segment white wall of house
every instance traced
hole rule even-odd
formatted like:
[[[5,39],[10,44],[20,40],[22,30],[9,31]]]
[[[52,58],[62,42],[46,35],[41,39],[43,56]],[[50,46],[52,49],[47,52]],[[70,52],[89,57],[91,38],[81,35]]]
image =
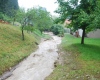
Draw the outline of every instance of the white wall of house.
[[[68,28],[64,28],[65,32],[66,33],[70,33],[70,29]]]
[[[81,38],[82,36],[83,30],[82,29],[78,29],[79,35]]]
[[[87,37],[92,38],[100,38],[100,29],[95,30],[97,31],[92,31],[87,34]]]

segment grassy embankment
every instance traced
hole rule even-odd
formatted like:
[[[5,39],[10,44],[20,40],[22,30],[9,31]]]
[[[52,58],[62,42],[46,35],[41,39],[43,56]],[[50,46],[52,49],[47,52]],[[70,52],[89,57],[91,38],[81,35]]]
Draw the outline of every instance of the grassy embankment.
[[[67,34],[67,36],[66,34],[64,38],[63,38],[61,46],[62,47],[61,51],[62,50],[65,52],[60,52],[60,56],[62,57],[62,64],[57,64],[59,65],[55,68],[54,72],[45,80],[100,80],[100,39],[86,38],[85,40],[85,44],[83,45],[80,44],[81,38],[76,38],[72,36]]]
[[[34,35],[30,34],[29,34],[25,32],[25,39],[26,40],[22,41],[21,31],[19,27],[15,27],[11,25],[4,24],[0,24],[0,75],[4,72],[10,69],[11,69],[11,67],[15,65],[25,58],[26,57],[37,48],[36,43],[38,43],[38,39],[37,39],[38,37]]]
[[[33,31],[34,33],[35,34],[41,38],[47,39],[47,40],[51,39],[51,36],[47,34],[41,33],[40,30],[36,29]]]

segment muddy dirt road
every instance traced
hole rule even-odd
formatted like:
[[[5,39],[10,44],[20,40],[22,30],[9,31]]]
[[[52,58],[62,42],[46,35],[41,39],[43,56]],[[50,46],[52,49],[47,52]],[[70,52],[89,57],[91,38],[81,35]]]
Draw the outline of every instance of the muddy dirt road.
[[[51,74],[54,69],[54,62],[57,60],[58,56],[57,49],[58,51],[57,46],[57,45],[61,43],[61,38],[53,35],[51,34],[50,34],[52,37],[52,39],[48,40],[42,40],[39,46],[39,47],[36,52],[32,53],[30,56],[19,64],[18,68],[17,68],[13,71],[11,76],[5,80],[43,80],[48,76]]]

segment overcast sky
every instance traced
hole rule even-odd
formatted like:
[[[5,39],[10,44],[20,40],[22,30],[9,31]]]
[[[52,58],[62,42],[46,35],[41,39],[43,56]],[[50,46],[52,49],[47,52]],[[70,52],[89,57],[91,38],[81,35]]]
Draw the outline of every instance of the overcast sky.
[[[45,7],[47,10],[49,12],[53,15],[57,15],[57,14],[53,12],[57,9],[58,5],[54,2],[56,2],[56,0],[18,0],[19,6],[25,8],[26,9],[31,8],[37,6]]]

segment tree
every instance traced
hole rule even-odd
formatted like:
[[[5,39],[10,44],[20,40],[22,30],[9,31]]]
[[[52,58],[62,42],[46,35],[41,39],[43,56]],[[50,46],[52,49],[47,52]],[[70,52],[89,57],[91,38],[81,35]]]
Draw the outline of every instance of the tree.
[[[96,2],[97,5],[95,9],[94,15],[93,13],[94,18],[91,25],[90,26],[94,29],[98,29],[99,28],[100,30],[100,0],[97,0],[97,4]],[[93,27],[94,26],[96,27]]]
[[[3,14],[3,18],[2,18],[2,15],[1,15],[1,19],[8,21],[9,19],[8,19],[9,16],[10,20],[13,19],[13,21],[15,21],[16,10],[18,10],[19,9],[19,6],[18,6],[18,0],[0,0],[0,13],[2,13]],[[4,19],[3,18],[4,18]],[[6,19],[7,18],[7,19]],[[10,22],[10,21],[9,22]]]
[[[93,16],[96,6],[96,1],[98,0],[67,0],[69,1],[61,0],[57,0],[57,1],[59,4],[60,9],[59,7],[58,10],[56,12],[61,14],[61,18],[65,18],[62,20],[65,20],[67,16],[70,16],[71,14],[70,20],[71,18],[73,27],[77,29],[78,28],[82,28],[83,29],[83,33],[81,41],[81,44],[84,44],[84,40],[85,34],[86,29],[90,26],[91,22],[91,19],[93,21],[94,16]]]
[[[51,27],[53,22],[52,23],[52,19],[50,15],[46,10],[45,8],[40,7],[36,8],[28,9],[26,13],[24,9],[19,9],[16,14],[16,20],[21,23],[22,27],[21,25],[22,35],[22,40],[24,40],[24,30],[27,30],[27,32],[32,32],[34,29],[35,28],[39,29],[41,32],[47,30]]]
[[[18,0],[8,0],[8,1],[5,6],[5,14],[11,17],[15,16],[16,10],[20,9],[19,8],[18,4]]]
[[[5,13],[5,7],[8,2],[8,0],[0,0],[0,12]]]
[[[18,5],[18,0],[0,0],[0,12],[1,12],[9,16],[15,15],[13,13],[12,15],[12,10],[18,10],[19,6]]]
[[[82,9],[86,15],[83,19],[84,19],[83,22],[85,22],[81,24],[83,30],[82,41],[81,39],[81,44],[84,44],[84,40],[85,32],[86,28],[88,28],[92,22],[90,22],[94,20],[92,19],[95,17],[91,17],[94,13],[96,6],[96,1],[98,0],[81,0],[81,2],[79,3],[81,3],[79,7],[81,8],[79,9]],[[95,27],[95,26],[94,25],[94,27]]]
[[[47,12],[45,8],[41,7],[37,7],[39,8],[33,8],[28,10],[27,14],[28,20],[29,20],[34,24],[32,25],[41,31],[41,32],[45,30],[47,30],[51,27],[53,22],[52,23],[52,19],[49,13],[50,12]]]
[[[16,22],[17,20],[20,24],[21,22],[21,26],[22,36],[22,40],[24,40],[24,29],[26,25],[27,21],[26,12],[25,14],[25,9],[21,8],[19,8],[16,12],[15,19],[16,17]]]
[[[20,22],[18,23],[23,23],[23,19],[25,18],[26,14],[25,9],[23,8],[19,8],[16,12],[15,19],[16,17],[16,21]]]

